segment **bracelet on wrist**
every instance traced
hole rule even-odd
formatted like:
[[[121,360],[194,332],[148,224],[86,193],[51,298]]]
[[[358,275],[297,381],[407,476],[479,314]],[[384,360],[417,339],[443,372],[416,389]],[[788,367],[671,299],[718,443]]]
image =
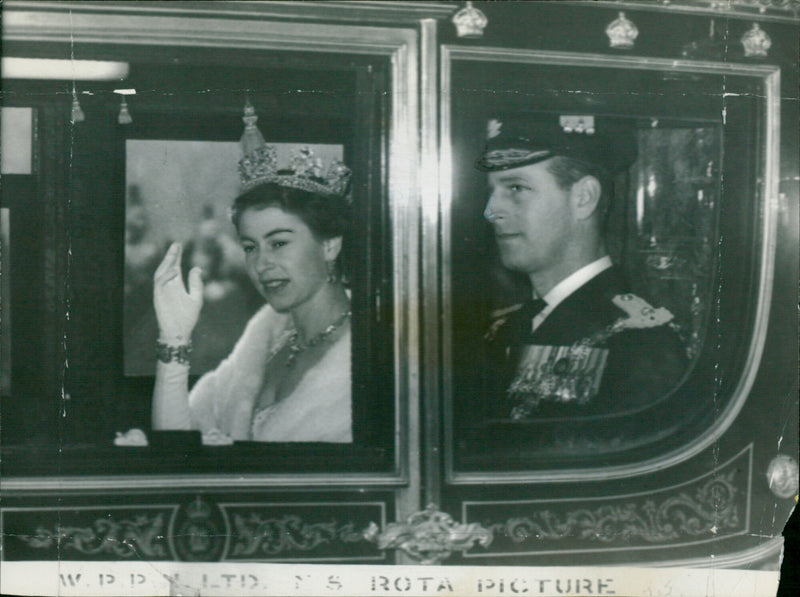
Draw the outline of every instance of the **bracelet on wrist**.
[[[173,361],[183,365],[187,365],[190,363],[190,359],[192,348],[191,342],[177,346],[173,346],[157,340],[156,345],[156,355],[158,360],[164,363],[169,363]]]

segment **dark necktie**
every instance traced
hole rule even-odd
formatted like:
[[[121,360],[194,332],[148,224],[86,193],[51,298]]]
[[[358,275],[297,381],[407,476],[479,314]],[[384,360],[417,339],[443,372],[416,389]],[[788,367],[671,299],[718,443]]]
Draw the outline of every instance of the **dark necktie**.
[[[531,318],[531,319],[537,315],[547,306],[547,302],[540,298],[536,298],[534,299],[530,299],[524,303],[522,307],[522,311],[525,315],[526,318]]]
[[[533,332],[533,328],[532,324],[533,318],[537,315],[547,306],[547,302],[540,298],[536,298],[528,300],[524,303],[521,309],[522,320],[521,339],[523,343],[528,343]]]

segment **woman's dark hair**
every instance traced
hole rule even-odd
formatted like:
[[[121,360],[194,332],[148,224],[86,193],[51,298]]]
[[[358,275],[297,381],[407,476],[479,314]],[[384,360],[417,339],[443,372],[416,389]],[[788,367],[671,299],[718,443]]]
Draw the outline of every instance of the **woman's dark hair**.
[[[242,213],[248,209],[260,210],[272,206],[277,207],[300,218],[309,228],[318,241],[347,235],[350,228],[350,205],[344,197],[324,196],[302,190],[281,186],[274,183],[265,183],[243,193],[235,199],[230,212],[233,224],[238,229]]]

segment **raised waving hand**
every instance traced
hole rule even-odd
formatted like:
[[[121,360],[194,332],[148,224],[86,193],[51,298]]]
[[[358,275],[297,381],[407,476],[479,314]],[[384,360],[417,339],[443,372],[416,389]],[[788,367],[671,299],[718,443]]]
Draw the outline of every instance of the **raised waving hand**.
[[[159,327],[159,340],[172,345],[186,344],[190,341],[192,332],[198,320],[203,301],[203,286],[200,267],[192,268],[188,276],[188,293],[181,276],[181,260],[183,248],[180,243],[176,242],[171,244],[164,258],[156,270],[154,276],[154,305]]]

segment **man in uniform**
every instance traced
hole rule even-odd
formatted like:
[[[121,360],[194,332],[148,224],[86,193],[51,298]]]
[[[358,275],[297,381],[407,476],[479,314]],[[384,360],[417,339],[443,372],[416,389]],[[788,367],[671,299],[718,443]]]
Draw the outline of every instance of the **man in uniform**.
[[[612,174],[626,170],[635,158],[635,139],[628,136],[624,143],[599,131],[568,132],[556,121],[515,126],[493,120],[490,124],[490,139],[475,168],[488,173],[490,192],[484,215],[493,228],[501,261],[507,269],[528,275],[534,292],[530,301],[493,312],[487,335],[492,411],[494,418],[515,421],[551,421],[571,443],[582,433],[606,443],[630,441],[638,434],[629,424],[654,426],[646,411],[659,404],[679,383],[686,368],[686,351],[674,329],[672,313],[630,293],[620,270],[610,261],[604,238],[604,221],[610,198]],[[649,412],[663,412],[663,407]]]

